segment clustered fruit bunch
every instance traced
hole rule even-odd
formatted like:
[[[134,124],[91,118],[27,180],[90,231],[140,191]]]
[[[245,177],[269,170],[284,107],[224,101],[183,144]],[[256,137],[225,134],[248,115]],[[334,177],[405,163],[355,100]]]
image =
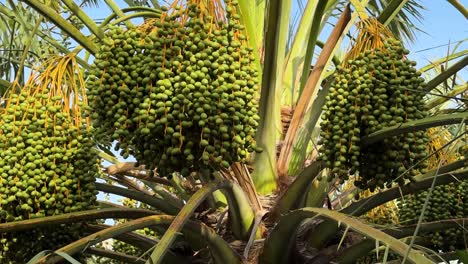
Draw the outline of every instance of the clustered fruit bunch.
[[[416,70],[414,62],[404,58],[408,53],[397,39],[388,39],[380,49],[363,52],[354,59],[347,61],[347,67],[338,67],[329,94],[326,98],[321,126],[321,135],[322,145],[320,157],[332,171],[330,180],[337,176],[342,181],[348,180],[349,175],[357,174],[356,186],[362,189],[368,188],[372,191],[377,187],[384,187],[386,183],[396,181],[401,184],[407,179],[425,170],[425,162],[417,163],[425,157],[428,139],[424,131],[413,132],[391,137],[365,147],[361,142],[361,138],[383,128],[422,118],[426,116],[423,98],[425,85],[424,80]]]
[[[428,198],[428,190],[417,194],[405,196],[400,202],[399,219],[402,224],[417,224],[419,218],[422,212],[423,206],[427,197],[428,203],[424,215],[424,221],[428,222],[468,217],[468,186],[468,181],[464,181],[444,185],[436,186]],[[466,240],[467,236],[466,231],[462,226],[453,228],[449,228],[427,234],[426,236],[430,239],[434,249],[445,251],[453,251],[456,249],[462,249],[466,247]]]
[[[138,162],[150,169],[158,168],[159,175],[170,177],[173,172],[179,172],[184,175],[202,168],[214,168],[227,167],[234,162],[246,160],[251,152],[258,149],[255,145],[254,136],[258,123],[257,107],[258,73],[253,63],[252,49],[245,46],[246,37],[242,34],[243,28],[239,23],[239,15],[235,14],[235,8],[227,6],[227,22],[214,22],[211,16],[202,14],[195,4],[190,4],[187,9],[175,11],[172,15],[166,14],[152,25],[152,30],[146,31],[139,28],[124,29],[119,27],[111,28],[102,42],[89,78],[90,104],[94,112],[92,116],[100,133],[118,141],[115,149],[120,149],[123,156],[134,155]],[[190,19],[179,19],[185,15]]]
[[[90,209],[94,207],[97,192],[94,185],[96,175],[100,172],[99,160],[88,130],[75,124],[76,119],[68,113],[62,111],[63,105],[61,96],[51,96],[48,91],[35,91],[26,87],[18,94],[12,94],[5,108],[1,110],[0,119],[0,223],[16,221],[55,215]],[[72,224],[59,227],[39,229],[28,232],[6,233],[0,234],[0,263],[25,263],[33,256],[39,252],[56,248],[75,240],[79,234],[79,224]]]

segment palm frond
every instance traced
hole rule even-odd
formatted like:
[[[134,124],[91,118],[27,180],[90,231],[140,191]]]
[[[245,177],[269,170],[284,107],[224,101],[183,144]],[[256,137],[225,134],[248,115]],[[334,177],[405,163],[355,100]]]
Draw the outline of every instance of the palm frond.
[[[405,4],[400,12],[396,16],[388,25],[389,30],[399,39],[404,40],[411,42],[415,41],[416,33],[419,32],[425,32],[416,25],[423,20],[422,10],[425,10],[424,6],[417,0],[410,0]],[[368,7],[368,11],[374,16],[378,16],[392,0],[373,0],[369,2]]]
[[[99,0],[83,0],[79,5],[79,6],[84,7],[98,7],[100,2]]]

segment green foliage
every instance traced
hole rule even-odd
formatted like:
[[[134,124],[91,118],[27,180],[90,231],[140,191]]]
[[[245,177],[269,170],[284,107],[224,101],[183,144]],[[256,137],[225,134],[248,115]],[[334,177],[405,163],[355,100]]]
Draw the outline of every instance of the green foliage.
[[[116,26],[108,32],[100,47],[89,82],[91,106],[94,110],[93,118],[100,132],[118,141],[116,149],[120,149],[123,157],[134,155],[138,161],[151,169],[158,168],[158,173],[163,176],[169,176],[176,171],[185,176],[201,168],[212,167],[216,169],[229,166],[235,161],[245,161],[253,150],[257,150],[254,140],[258,120],[256,94],[258,89],[257,79],[258,73],[253,65],[252,49],[245,47],[245,37],[242,33],[243,27],[238,23],[239,16],[233,13],[234,9],[228,7],[228,23],[211,23],[211,17],[201,17],[201,11],[194,5],[190,5],[187,11],[190,20],[182,24],[179,12],[172,16],[167,15],[163,21],[154,21],[139,28],[125,30]]]
[[[424,18],[421,12],[425,10],[424,6],[418,0],[408,0],[397,12],[398,5],[403,1],[395,0],[380,0],[376,1],[370,1],[368,10],[374,15],[379,17],[380,22],[386,22],[390,31],[399,39],[404,39],[410,41],[415,41],[417,32],[421,32],[421,29],[416,26],[416,21],[420,21]],[[393,18],[387,21],[388,18],[387,14],[397,11]]]
[[[382,141],[365,147],[361,146],[361,138],[383,128],[422,118],[426,116],[423,99],[424,80],[414,67],[416,63],[403,58],[409,52],[404,49],[398,40],[389,39],[384,46],[373,51],[365,51],[352,60],[347,61],[347,67],[339,67],[325,105],[321,125],[321,135],[322,141],[321,158],[332,171],[331,180],[337,176],[343,182],[353,174],[358,175],[355,185],[360,188],[373,190],[395,180],[402,184],[413,175],[425,168],[425,163],[421,163],[413,168],[411,166],[425,157],[426,144],[428,140],[423,131],[414,132],[387,138]],[[405,174],[409,169],[410,173]]]

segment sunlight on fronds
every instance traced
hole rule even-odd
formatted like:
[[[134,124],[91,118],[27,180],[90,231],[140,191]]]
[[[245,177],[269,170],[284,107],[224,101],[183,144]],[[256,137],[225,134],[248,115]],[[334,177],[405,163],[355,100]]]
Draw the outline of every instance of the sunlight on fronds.
[[[61,3],[60,1],[52,0],[42,0],[41,2],[54,10],[54,11],[59,12],[61,11],[62,7]]]
[[[80,5],[80,6],[87,7],[99,7],[99,0],[83,0]]]
[[[389,30],[383,25],[374,17],[372,17],[367,19],[359,21],[356,25],[358,33],[356,40],[354,44],[345,57],[344,64],[348,60],[355,59],[357,56],[365,51],[371,51],[383,47],[386,40],[394,37],[391,31]]]

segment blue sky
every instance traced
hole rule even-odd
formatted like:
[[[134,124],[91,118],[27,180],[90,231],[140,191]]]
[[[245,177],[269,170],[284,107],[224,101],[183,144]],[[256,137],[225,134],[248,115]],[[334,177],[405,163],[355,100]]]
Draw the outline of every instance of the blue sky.
[[[465,19],[463,15],[453,8],[447,1],[441,0],[433,0],[429,1],[422,1],[427,9],[421,13],[425,18],[420,25],[420,28],[427,33],[418,32],[416,42],[408,46],[408,48],[411,52],[410,57],[421,63],[438,58],[447,52],[448,44],[449,42],[453,43],[466,39],[468,42],[468,20]],[[467,41],[458,50],[468,49]],[[466,8],[468,5],[468,1],[462,0],[461,2]],[[450,45],[453,49],[454,44]],[[442,45],[446,46],[438,47]]]

